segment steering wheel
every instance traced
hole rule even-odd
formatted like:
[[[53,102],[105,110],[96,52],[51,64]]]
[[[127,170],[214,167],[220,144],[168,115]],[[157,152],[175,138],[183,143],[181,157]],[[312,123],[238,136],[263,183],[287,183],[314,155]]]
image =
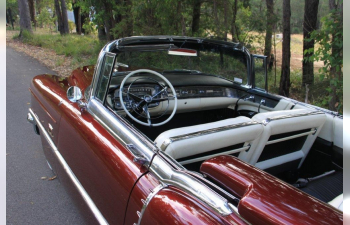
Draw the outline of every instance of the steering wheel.
[[[177,107],[177,99],[176,92],[174,88],[170,82],[164,76],[157,72],[152,70],[144,69],[140,69],[132,72],[127,75],[123,80],[120,86],[119,97],[121,104],[122,108],[131,119],[138,123],[142,125],[149,126],[160,126],[168,122],[172,119],[175,114]],[[159,95],[164,92],[167,96],[167,87],[162,85],[156,81],[162,89],[153,95],[145,95],[141,97],[135,95],[130,92],[130,88],[132,84],[129,87],[127,93],[128,99],[130,95],[134,99],[135,103],[131,105],[132,109],[139,115],[141,115],[136,111],[141,111],[146,115],[147,123],[144,122],[134,117],[129,111],[126,107],[123,98],[123,90],[126,80],[137,73],[150,73],[157,76],[163,80],[170,88],[174,97],[173,98],[167,97],[154,99]],[[170,99],[174,99],[174,107],[172,112],[168,118],[162,122],[154,124],[151,123],[151,117],[149,113],[148,106],[149,104],[158,102],[163,101],[169,101]],[[155,81],[154,79],[145,77],[148,79]],[[161,116],[165,114],[165,111]]]

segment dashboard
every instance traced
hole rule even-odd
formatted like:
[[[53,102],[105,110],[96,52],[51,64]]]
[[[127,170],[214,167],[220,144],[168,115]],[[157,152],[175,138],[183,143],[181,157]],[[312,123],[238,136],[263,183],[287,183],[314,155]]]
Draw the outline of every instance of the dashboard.
[[[239,94],[237,90],[230,88],[226,87],[208,86],[186,86],[184,87],[175,87],[175,89],[178,100],[187,99],[186,104],[190,103],[189,99],[196,99],[198,100],[202,98],[238,98]],[[126,94],[126,90],[130,93],[140,98],[144,98],[144,96],[148,95],[153,96],[163,89],[158,85],[134,85],[132,88],[126,89],[124,94],[123,92],[123,97],[124,103],[127,109],[131,109],[132,104],[136,101],[130,97],[128,98]],[[115,89],[112,99],[112,103],[116,111],[117,110],[122,110],[122,108],[119,96],[119,89]],[[169,97],[173,97],[170,88],[168,88],[167,91],[158,95],[153,99],[159,99]],[[150,109],[159,106],[161,102],[156,102],[148,104]],[[162,102],[167,102],[166,100]]]
[[[278,105],[280,99],[260,92],[255,92],[249,88],[243,87],[225,79],[211,75],[199,74],[166,74],[165,76],[174,87],[178,100],[177,113],[214,109],[226,108],[235,105],[238,99],[242,99],[239,103],[239,110],[254,111],[256,113],[259,103],[265,100],[265,104],[260,107],[262,111],[269,111],[272,109],[284,109],[284,102],[282,107]],[[130,77],[124,88],[123,100],[127,109],[131,109],[135,101],[132,97],[127,98],[126,91],[129,90],[130,94],[136,96],[140,99],[147,95],[153,97],[154,100],[160,99],[148,104],[149,112],[153,115],[161,114],[165,111],[171,111],[175,101],[159,100],[168,97],[172,97],[172,93],[169,89],[165,92],[154,97],[153,96],[163,88],[159,85],[166,85],[162,82],[144,82],[148,79],[140,79],[143,78],[153,78],[150,80],[155,80],[158,78],[150,74],[142,75]],[[107,97],[107,102],[119,113],[123,114],[123,109],[119,97],[119,86],[125,76],[112,76],[109,95]],[[133,85],[128,89],[128,87],[131,83]],[[255,98],[250,99],[251,95]],[[249,98],[248,101],[244,99]]]

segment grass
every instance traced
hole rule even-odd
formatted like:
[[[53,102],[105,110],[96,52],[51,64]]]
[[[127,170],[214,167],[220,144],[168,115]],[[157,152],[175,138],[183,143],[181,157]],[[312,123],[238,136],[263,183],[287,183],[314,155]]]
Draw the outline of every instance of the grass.
[[[79,67],[84,65],[88,65],[95,64],[99,53],[101,49],[105,43],[100,42],[96,36],[90,36],[88,35],[82,36],[75,34],[62,35],[56,34],[49,34],[39,31],[32,34],[25,32],[23,34],[22,41],[25,43],[36,46],[54,50],[58,55],[63,55],[72,57],[72,61],[73,65]],[[56,62],[57,66],[58,65],[63,62]],[[18,37],[13,38],[19,38]]]

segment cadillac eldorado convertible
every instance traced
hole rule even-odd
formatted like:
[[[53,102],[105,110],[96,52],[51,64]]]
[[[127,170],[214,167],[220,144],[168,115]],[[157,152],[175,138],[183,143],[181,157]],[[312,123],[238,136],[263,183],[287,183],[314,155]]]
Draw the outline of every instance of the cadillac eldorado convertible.
[[[343,180],[343,117],[337,113],[280,96],[268,93],[268,80],[265,57],[252,54],[241,44],[210,39],[170,36],[122,38],[109,43],[101,50],[96,66],[86,66],[75,70],[66,78],[46,74],[34,77],[30,85],[31,105],[26,119],[33,124],[35,133],[40,134],[44,152],[49,165],[79,207],[87,222],[91,224],[315,224],[342,224]]]

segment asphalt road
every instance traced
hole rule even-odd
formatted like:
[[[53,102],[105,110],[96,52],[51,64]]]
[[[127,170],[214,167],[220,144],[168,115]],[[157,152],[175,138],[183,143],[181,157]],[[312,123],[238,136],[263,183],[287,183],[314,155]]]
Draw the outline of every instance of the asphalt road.
[[[22,53],[17,52],[7,46],[6,59],[7,64],[6,71],[6,125],[7,129],[6,138],[6,204],[7,224],[33,224],[37,225],[42,224],[73,224],[75,225],[84,224],[82,217],[62,185],[59,183],[59,178],[51,181],[47,179],[43,180],[40,178],[45,177],[49,178],[55,176],[48,166],[41,145],[40,137],[34,133],[33,126],[27,122],[26,117],[30,103],[30,94],[28,90],[31,79],[36,75],[45,73],[54,74],[54,72],[45,67],[36,60]]]

